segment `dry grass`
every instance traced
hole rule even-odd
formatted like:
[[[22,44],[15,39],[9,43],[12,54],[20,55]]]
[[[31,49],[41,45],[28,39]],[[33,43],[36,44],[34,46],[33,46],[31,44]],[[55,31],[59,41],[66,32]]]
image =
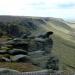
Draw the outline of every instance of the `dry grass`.
[[[9,62],[0,62],[0,68],[5,68],[17,70],[23,72],[36,71],[41,70],[41,68],[39,67],[37,67],[33,65],[30,63],[21,63],[11,62],[13,63]]]

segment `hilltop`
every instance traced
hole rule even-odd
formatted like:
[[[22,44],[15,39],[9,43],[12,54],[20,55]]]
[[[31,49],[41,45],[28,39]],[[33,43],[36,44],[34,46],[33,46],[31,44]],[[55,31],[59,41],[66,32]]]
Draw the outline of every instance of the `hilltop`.
[[[13,30],[10,25],[11,23],[11,25],[15,25],[16,27],[17,29],[18,27],[18,33],[16,30],[16,34],[14,36],[17,34],[19,35],[19,36],[17,36],[15,37],[20,37],[20,36],[20,32],[21,33],[25,32],[24,33],[30,32],[34,34],[32,35],[35,35],[43,32],[52,31],[54,32],[54,35],[52,36],[54,43],[53,48],[53,52],[57,55],[60,60],[60,66],[64,69],[70,70],[74,70],[75,72],[75,57],[74,59],[75,55],[75,37],[70,34],[72,34],[72,30],[73,30],[67,23],[67,22],[62,19],[58,18],[46,17],[26,17],[22,16],[24,17],[20,16],[22,17],[18,16],[0,16],[0,23],[4,23],[5,27],[6,26],[5,30],[4,28],[0,27],[1,32],[5,33],[7,29],[8,33],[9,31],[10,33],[11,29]],[[8,28],[7,25],[7,24],[9,24]],[[9,34],[12,36],[12,33]],[[0,25],[1,26],[1,24]]]

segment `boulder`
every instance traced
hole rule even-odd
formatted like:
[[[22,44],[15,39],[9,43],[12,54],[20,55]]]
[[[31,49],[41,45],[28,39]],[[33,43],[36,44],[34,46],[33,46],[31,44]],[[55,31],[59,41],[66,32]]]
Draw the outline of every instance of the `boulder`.
[[[19,38],[15,38],[15,39],[9,41],[5,44],[12,45],[12,48],[23,49],[24,50],[28,50],[28,43],[24,41],[24,40]]]
[[[26,55],[28,54],[27,51],[20,49],[11,49],[13,50],[9,50],[8,53],[8,54],[13,55],[23,54]]]
[[[20,38],[16,38],[14,39],[7,42],[6,41],[6,45],[11,45],[10,49],[11,48],[12,49],[13,48],[22,49],[27,51],[28,49],[28,43],[24,41],[26,40]]]
[[[46,38],[50,38],[48,37],[54,33],[51,31],[50,31],[42,34],[37,35],[37,37]]]
[[[28,56],[26,55],[20,54],[18,55],[12,56],[11,59],[12,61],[17,62],[30,62],[30,60]]]
[[[7,54],[8,53],[7,50],[0,50],[0,54]]]
[[[3,57],[1,59],[0,57],[0,62],[11,62],[11,60],[9,58]]]

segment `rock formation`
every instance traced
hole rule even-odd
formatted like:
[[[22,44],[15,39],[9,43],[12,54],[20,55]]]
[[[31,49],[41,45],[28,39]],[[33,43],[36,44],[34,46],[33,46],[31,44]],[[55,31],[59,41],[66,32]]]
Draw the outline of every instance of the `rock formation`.
[[[2,61],[9,62],[24,62],[22,63],[30,62],[35,65],[37,66],[41,66],[40,67],[49,69],[58,70],[58,57],[56,60],[55,56],[53,57],[50,56],[53,55],[52,52],[53,45],[53,41],[51,37],[50,36],[54,33],[52,31],[48,31],[50,32],[43,33],[39,35],[35,36],[33,36],[30,34],[23,34],[21,38],[15,38],[6,42],[5,44],[8,46],[11,45],[9,48],[11,49],[7,50],[0,50],[0,54],[8,54],[8,56],[3,56],[0,60],[0,61],[4,62]]]
[[[26,55],[28,54],[27,51],[20,49],[11,49],[13,50],[9,50],[8,53],[8,54],[13,55],[23,54]]]

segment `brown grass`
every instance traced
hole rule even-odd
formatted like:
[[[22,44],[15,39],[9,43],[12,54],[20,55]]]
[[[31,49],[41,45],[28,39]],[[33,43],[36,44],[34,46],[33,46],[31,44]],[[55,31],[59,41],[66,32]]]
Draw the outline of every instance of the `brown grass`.
[[[9,62],[0,62],[0,68],[5,68],[17,70],[23,72],[36,71],[41,70],[41,68],[39,67],[37,67],[33,65],[30,63],[21,63],[11,62],[13,63]]]

